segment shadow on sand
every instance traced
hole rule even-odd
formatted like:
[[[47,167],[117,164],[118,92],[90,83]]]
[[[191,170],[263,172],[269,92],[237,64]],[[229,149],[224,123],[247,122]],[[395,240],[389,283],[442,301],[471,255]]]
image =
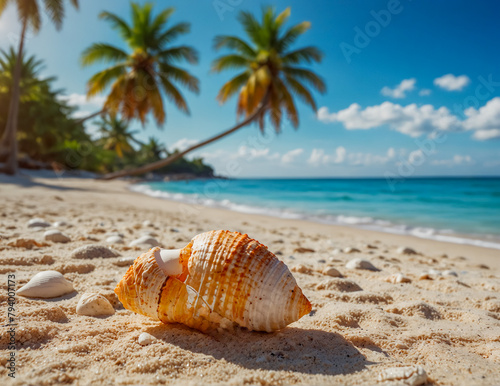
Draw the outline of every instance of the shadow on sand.
[[[195,353],[202,353],[213,357],[218,360],[222,359],[249,369],[273,370],[278,371],[289,371],[306,374],[335,375],[353,373],[363,370],[367,365],[372,364],[352,344],[336,333],[319,330],[309,330],[294,328],[287,328],[276,333],[264,333],[241,330],[237,332],[212,335],[206,335],[179,325],[161,325],[147,329],[148,333],[165,342]]]

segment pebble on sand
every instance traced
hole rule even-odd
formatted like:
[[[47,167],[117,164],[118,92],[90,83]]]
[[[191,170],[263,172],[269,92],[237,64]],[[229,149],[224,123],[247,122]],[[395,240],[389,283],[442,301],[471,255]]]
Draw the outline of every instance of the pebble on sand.
[[[56,229],[52,229],[54,230],[49,230],[44,233],[44,238],[45,240],[59,243],[66,243],[72,240],[69,237],[60,231]]]
[[[138,342],[140,345],[145,346],[151,344],[156,338],[150,334],[145,332],[144,332],[139,335]]]
[[[153,223],[151,221],[147,220],[145,220],[142,224],[143,227],[153,227]]]
[[[347,254],[356,253],[362,252],[359,249],[351,247],[347,247],[343,249],[343,253]]]
[[[351,269],[367,270],[376,271],[380,271],[369,261],[364,259],[358,258],[350,260],[346,265],[346,268]]]
[[[451,276],[458,277],[458,275],[455,271],[451,270],[446,270],[442,272],[442,275],[445,276]]]
[[[37,227],[42,228],[50,227],[51,225],[51,224],[43,219],[39,218],[34,218],[30,220],[29,220],[27,224],[28,229],[29,228],[33,228]]]
[[[404,283],[411,283],[411,279],[405,276],[401,273],[396,273],[387,277],[385,280],[387,282],[395,284]]]
[[[400,247],[397,249],[397,253],[399,254],[408,255],[416,255],[417,253],[414,249],[407,247]]]
[[[103,258],[116,257],[120,256],[120,253],[108,247],[94,244],[88,244],[90,245],[85,245],[76,249],[71,253],[70,258],[83,259]]]
[[[64,227],[68,225],[67,222],[62,220],[63,221],[57,221],[52,224],[53,227]]]
[[[378,380],[382,382],[387,382],[393,384],[413,386],[417,386],[426,383],[427,379],[427,374],[425,370],[420,366],[408,366],[406,367],[393,367],[382,370],[379,375]]]
[[[322,273],[325,275],[333,277],[342,277],[342,275],[336,268],[332,267],[327,267],[323,269]]]
[[[109,244],[124,244],[123,238],[119,236],[115,235],[108,237],[105,242]]]
[[[93,316],[100,316],[111,315],[115,313],[114,309],[110,302],[102,295],[95,293],[84,293],[81,297],[76,308],[76,312],[78,315]]]
[[[129,245],[131,247],[143,245],[147,245],[153,247],[158,246],[160,243],[154,238],[150,236],[146,235],[145,235],[131,242]]]

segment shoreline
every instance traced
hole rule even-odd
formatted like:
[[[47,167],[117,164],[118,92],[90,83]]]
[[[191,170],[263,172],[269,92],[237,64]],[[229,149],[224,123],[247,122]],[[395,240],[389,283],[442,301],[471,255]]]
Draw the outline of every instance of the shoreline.
[[[222,205],[220,201],[209,199],[202,202],[196,198],[190,198],[187,194],[181,193],[174,193],[166,191],[153,190],[148,187],[148,182],[140,182],[136,183],[130,183],[128,187],[129,191],[150,197],[191,205],[197,205],[209,208],[229,211],[242,214],[252,214],[287,220],[298,220],[327,225],[338,226],[384,233],[413,237],[426,240],[431,240],[462,245],[468,245],[492,249],[500,250],[500,239],[490,235],[479,235],[458,233],[453,231],[446,233],[441,230],[433,228],[393,224],[387,225],[381,225],[380,223],[388,221],[369,218],[374,221],[371,223],[353,223],[328,220],[317,216],[302,214],[295,212],[286,214],[281,210],[270,211],[265,209],[260,210],[256,207],[242,204],[231,203],[231,207]],[[353,216],[347,216],[339,215],[329,217],[350,218]]]

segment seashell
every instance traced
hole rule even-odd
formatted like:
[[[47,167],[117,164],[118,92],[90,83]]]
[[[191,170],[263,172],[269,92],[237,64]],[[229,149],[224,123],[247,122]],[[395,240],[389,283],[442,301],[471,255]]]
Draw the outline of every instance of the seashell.
[[[93,316],[97,316],[112,315],[115,311],[113,307],[106,297],[102,295],[95,293],[84,293],[81,297],[76,308],[76,312],[80,315]]]
[[[420,366],[409,366],[405,367],[395,367],[389,368],[382,370],[379,375],[378,380],[382,382],[386,382],[392,384],[403,385],[416,386],[424,384],[427,380],[427,374],[424,369]]]
[[[148,316],[165,323],[177,322],[202,331],[206,331],[220,327],[226,328],[235,324],[253,330],[269,332],[280,329],[297,320],[311,311],[311,304],[303,294],[286,265],[282,262],[262,244],[244,234],[220,230],[203,233],[193,238],[187,246],[179,250],[162,250],[158,246],[141,255],[129,269],[115,289],[118,298],[127,309]]]
[[[74,291],[72,283],[65,279],[63,275],[59,272],[51,270],[39,272],[31,278],[29,282],[16,291],[17,295],[35,298],[55,298]]]
[[[410,279],[402,274],[403,273],[396,273],[389,276],[385,279],[385,281],[393,284],[406,283],[411,283],[411,279]]]
[[[115,236],[110,236],[106,239],[106,243],[111,244],[123,244],[123,238],[119,236],[113,235]]]
[[[27,224],[27,227],[30,228],[43,228],[50,227],[51,225],[51,224],[43,219],[39,218],[34,218],[30,220],[29,220]]]
[[[145,346],[151,344],[156,338],[150,334],[145,332],[144,332],[140,334],[138,338],[138,343],[143,346]]]
[[[145,235],[129,243],[129,247],[139,246],[142,245],[148,245],[152,247],[158,246],[160,243],[153,237],[149,235]]]
[[[66,243],[72,240],[66,235],[59,231],[60,230],[52,229],[54,230],[49,230],[44,233],[44,239],[48,241],[51,241],[59,243]]]

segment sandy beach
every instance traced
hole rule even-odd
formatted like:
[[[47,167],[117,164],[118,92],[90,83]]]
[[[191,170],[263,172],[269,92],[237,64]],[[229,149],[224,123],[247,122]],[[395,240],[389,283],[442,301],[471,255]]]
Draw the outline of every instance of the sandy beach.
[[[418,384],[423,378],[391,379],[391,368],[411,367],[427,374],[426,385],[500,385],[500,250],[454,244],[337,226],[245,214],[157,199],[131,192],[124,181],[100,182],[89,179],[56,179],[0,176],[0,221],[1,321],[4,328],[0,342],[2,384],[17,385],[82,385],[223,384],[227,385]],[[137,257],[148,248],[127,245],[148,232],[166,248],[182,248],[197,234],[214,229],[225,229],[246,233],[264,244],[286,263],[313,306],[313,312],[283,330],[273,333],[250,332],[242,329],[207,335],[180,325],[165,325],[124,309],[113,291],[128,268],[121,259]],[[15,379],[8,378],[7,291],[7,275],[14,274],[18,289],[39,271],[56,270],[73,283],[75,292],[53,299],[35,299],[17,296],[15,310],[17,321]],[[88,292],[101,294],[109,300],[115,311],[110,317],[78,316],[76,307],[81,295]],[[118,257],[77,259],[71,257],[72,251],[87,244],[107,245],[120,253]],[[44,233],[49,229],[58,229],[71,239],[64,243],[45,240]],[[353,259],[367,259],[377,270],[349,268]],[[39,218],[51,223],[50,227],[27,227],[28,220]],[[145,331],[155,337],[149,345],[140,345],[137,338]],[[122,243],[107,243],[108,236],[121,233]],[[403,282],[393,282],[399,272]]]

